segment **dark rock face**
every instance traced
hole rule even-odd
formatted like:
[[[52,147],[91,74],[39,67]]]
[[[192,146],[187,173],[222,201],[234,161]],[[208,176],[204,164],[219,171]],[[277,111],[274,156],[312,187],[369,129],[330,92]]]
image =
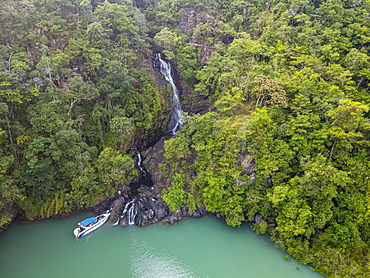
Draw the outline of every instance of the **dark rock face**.
[[[129,191],[117,194],[115,198],[111,198],[106,200],[97,207],[96,211],[100,213],[107,210],[111,210],[110,220],[116,224],[122,226],[133,225],[144,226],[152,224],[159,221],[163,223],[173,224],[189,217],[198,218],[211,213],[203,208],[201,208],[194,212],[188,212],[187,208],[182,208],[179,210],[172,212],[162,199],[161,192],[163,188],[170,186],[170,181],[169,177],[165,176],[160,169],[160,164],[165,163],[164,150],[164,142],[172,137],[170,136],[164,136],[155,145],[151,147],[144,153],[143,166],[153,183],[152,186],[141,185],[137,190],[137,194],[131,196]]]
[[[163,188],[170,186],[170,179],[163,174],[159,166],[165,161],[164,152],[164,142],[173,136],[164,136],[153,146],[147,149],[145,153],[145,158],[143,162],[143,165],[150,175],[152,179],[154,185],[154,189],[158,192]]]
[[[98,214],[103,213],[104,213],[109,210],[111,204],[114,200],[114,198],[108,198],[108,197],[104,199],[104,200],[94,207],[94,212]]]
[[[153,187],[142,186],[138,189],[138,193],[136,196],[132,197],[126,194],[117,197],[112,204],[112,209],[111,220],[116,224],[122,226],[126,226],[134,224],[140,226],[144,226],[152,224],[161,220],[168,216],[170,212],[168,206],[165,204],[160,195]]]
[[[170,172],[167,176],[161,169],[161,165],[166,164],[164,149],[165,141],[171,139],[173,135],[166,135],[159,140],[156,144],[148,148],[143,154],[142,167],[146,170],[147,176],[151,178],[152,184],[149,186],[142,185],[137,189],[137,193],[130,195],[129,191],[122,194],[117,194],[116,198],[107,200],[99,208],[102,212],[110,208],[112,212],[111,217],[111,221],[121,226],[133,225],[144,226],[152,224],[159,221],[163,223],[173,224],[180,221],[185,218],[199,218],[211,213],[203,208],[199,208],[196,212],[189,212],[186,207],[178,210],[171,212],[169,208],[164,202],[161,194],[163,189],[171,186],[170,177]],[[237,163],[238,165],[243,166],[242,176],[247,175],[251,178],[247,182],[245,179],[237,180],[235,185],[239,186],[246,183],[251,186],[254,182],[254,170],[256,163],[247,151],[241,151]],[[258,224],[261,220],[257,214],[256,218],[248,219]],[[219,213],[213,213],[218,219],[224,219],[224,216]],[[187,173],[191,176],[195,173]]]
[[[166,160],[164,154],[164,149],[165,141],[171,139],[174,135],[166,133],[163,137],[158,140],[154,145],[149,147],[143,154],[142,166],[153,183],[146,187],[139,182],[137,192],[130,189],[124,189],[122,186],[122,191],[128,191],[123,194],[119,193],[115,198],[105,202],[98,210],[103,211],[109,209],[112,211],[110,219],[116,224],[122,226],[132,225],[145,226],[160,221],[164,223],[174,224],[187,217],[198,218],[211,213],[204,208],[200,208],[194,212],[190,212],[184,208],[171,212],[168,206],[164,203],[161,193],[163,189],[171,186],[170,177],[171,173],[164,174],[161,168],[165,166]],[[175,81],[183,93],[182,98],[185,98],[185,109],[190,112],[203,114],[209,112],[210,106],[207,96],[197,95],[195,98],[193,90],[180,79],[175,68],[174,73]],[[245,168],[241,175],[246,175],[250,176],[249,184],[254,183],[254,172],[255,162],[251,156],[243,150],[237,163]],[[158,72],[159,68],[159,60],[153,59],[153,71],[160,86],[168,84]],[[216,218],[224,219],[223,214],[215,213]],[[237,180],[236,185],[241,185],[247,181]],[[191,177],[196,173],[188,172]]]
[[[149,225],[160,221],[164,223],[173,224],[187,217],[199,218],[210,213],[204,209],[200,209],[195,212],[189,213],[185,207],[172,213],[162,199],[160,194],[155,191],[154,187],[150,188],[144,186],[139,189],[140,193],[136,197],[122,196],[113,201],[111,209],[112,213],[110,219],[116,224],[122,226],[134,225],[143,226]]]
[[[147,149],[143,154],[142,168],[147,172],[147,177],[151,179],[151,185],[142,185],[141,180],[135,182],[140,188],[127,188],[122,186],[120,191],[115,198],[108,200],[97,207],[97,211],[103,212],[107,209],[113,211],[109,219],[117,225],[123,226],[132,225],[145,226],[160,221],[171,224],[180,221],[186,217],[190,217],[199,218],[208,213],[205,209],[199,209],[198,211],[189,213],[186,208],[172,212],[164,202],[161,196],[162,189],[170,186],[170,178],[164,174],[160,168],[165,163],[164,150],[164,143],[174,135],[166,133],[163,137],[158,140],[155,144]],[[159,85],[164,85],[169,84],[157,72],[159,69],[159,61],[154,58],[153,65],[155,75]],[[175,83],[180,81],[174,69]],[[190,95],[192,91],[190,87],[187,92]],[[203,106],[200,106],[199,110],[203,109]]]

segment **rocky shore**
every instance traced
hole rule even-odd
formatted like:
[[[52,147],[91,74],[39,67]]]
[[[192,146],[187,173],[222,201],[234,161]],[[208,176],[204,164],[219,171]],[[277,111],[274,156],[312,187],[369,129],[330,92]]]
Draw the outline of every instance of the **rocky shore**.
[[[195,212],[188,212],[186,208],[184,208],[171,212],[167,205],[163,201],[160,194],[155,191],[153,187],[149,188],[144,186],[139,189],[139,194],[133,197],[127,196],[122,196],[116,199],[112,203],[112,207],[111,221],[121,226],[133,225],[144,226],[152,224],[159,221],[163,223],[173,224],[182,220],[188,217],[199,218],[210,213],[202,208]]]
[[[140,178],[135,184],[139,184],[137,189],[124,186],[117,193],[115,198],[111,198],[102,203],[96,208],[96,212],[99,213],[109,209],[113,212],[110,217],[110,221],[121,226],[133,225],[144,226],[159,222],[173,224],[187,218],[199,218],[209,214],[213,214],[218,218],[223,219],[222,215],[218,213],[211,213],[202,207],[194,212],[190,212],[184,207],[175,211],[170,211],[169,207],[166,205],[161,196],[162,189],[170,186],[170,178],[161,171],[160,165],[165,163],[164,150],[165,141],[170,139],[173,136],[164,136],[153,146],[147,149],[143,155],[143,167],[146,172],[146,180],[151,179],[151,185],[145,184],[140,184]],[[243,174],[253,175],[255,164],[254,160],[245,152],[240,154],[238,162],[244,169]],[[248,219],[253,222],[261,222],[257,213],[256,219]],[[237,184],[242,181],[236,181]],[[254,180],[249,183],[253,184]]]

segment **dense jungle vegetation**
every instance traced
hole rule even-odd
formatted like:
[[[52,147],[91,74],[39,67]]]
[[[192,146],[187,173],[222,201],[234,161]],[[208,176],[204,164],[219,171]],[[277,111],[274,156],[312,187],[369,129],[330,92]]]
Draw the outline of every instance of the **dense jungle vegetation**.
[[[29,218],[46,217],[94,205],[104,197],[112,195],[120,183],[128,183],[137,176],[133,159],[128,150],[144,140],[154,140],[153,134],[164,130],[167,117],[163,111],[170,109],[169,92],[156,84],[151,63],[153,47],[161,50],[177,69],[180,76],[194,92],[211,102],[210,112],[200,115],[187,114],[183,119],[186,123],[176,135],[165,143],[165,160],[161,167],[162,171],[171,178],[171,186],[163,190],[163,197],[172,210],[185,206],[192,211],[204,205],[209,211],[221,213],[229,225],[235,226],[258,215],[261,220],[253,226],[258,233],[270,232],[275,243],[304,263],[309,263],[327,277],[370,277],[370,124],[369,120],[370,44],[370,0],[335,0],[323,1],[291,0],[275,1],[205,0],[110,1],[92,0],[2,0],[0,7],[0,226],[11,221],[19,210]],[[255,162],[254,174],[246,176],[244,168]]]

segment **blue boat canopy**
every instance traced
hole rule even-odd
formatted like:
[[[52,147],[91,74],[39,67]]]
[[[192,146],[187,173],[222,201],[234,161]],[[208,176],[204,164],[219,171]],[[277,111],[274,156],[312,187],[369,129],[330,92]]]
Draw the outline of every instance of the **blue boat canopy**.
[[[96,217],[93,217],[86,219],[80,222],[81,225],[86,226],[97,221],[97,218]]]

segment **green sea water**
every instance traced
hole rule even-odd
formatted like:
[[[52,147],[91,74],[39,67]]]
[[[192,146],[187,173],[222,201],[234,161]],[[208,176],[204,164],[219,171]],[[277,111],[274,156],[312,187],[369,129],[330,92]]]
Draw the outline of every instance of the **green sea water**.
[[[212,217],[185,220],[172,226],[158,223],[147,227],[128,226],[124,228],[114,225],[109,221],[97,230],[81,239],[75,239],[72,232],[78,222],[87,217],[94,216],[89,213],[81,213],[65,219],[40,221],[27,224],[13,223],[10,228],[0,235],[0,278],[63,277],[98,277],[173,278],[185,277],[234,278],[244,277],[257,278],[310,278],[322,276],[291,258],[288,262],[284,258],[287,254],[274,247],[268,236],[264,235],[257,235],[250,229],[250,225],[245,224],[238,228],[229,227],[224,222]]]

